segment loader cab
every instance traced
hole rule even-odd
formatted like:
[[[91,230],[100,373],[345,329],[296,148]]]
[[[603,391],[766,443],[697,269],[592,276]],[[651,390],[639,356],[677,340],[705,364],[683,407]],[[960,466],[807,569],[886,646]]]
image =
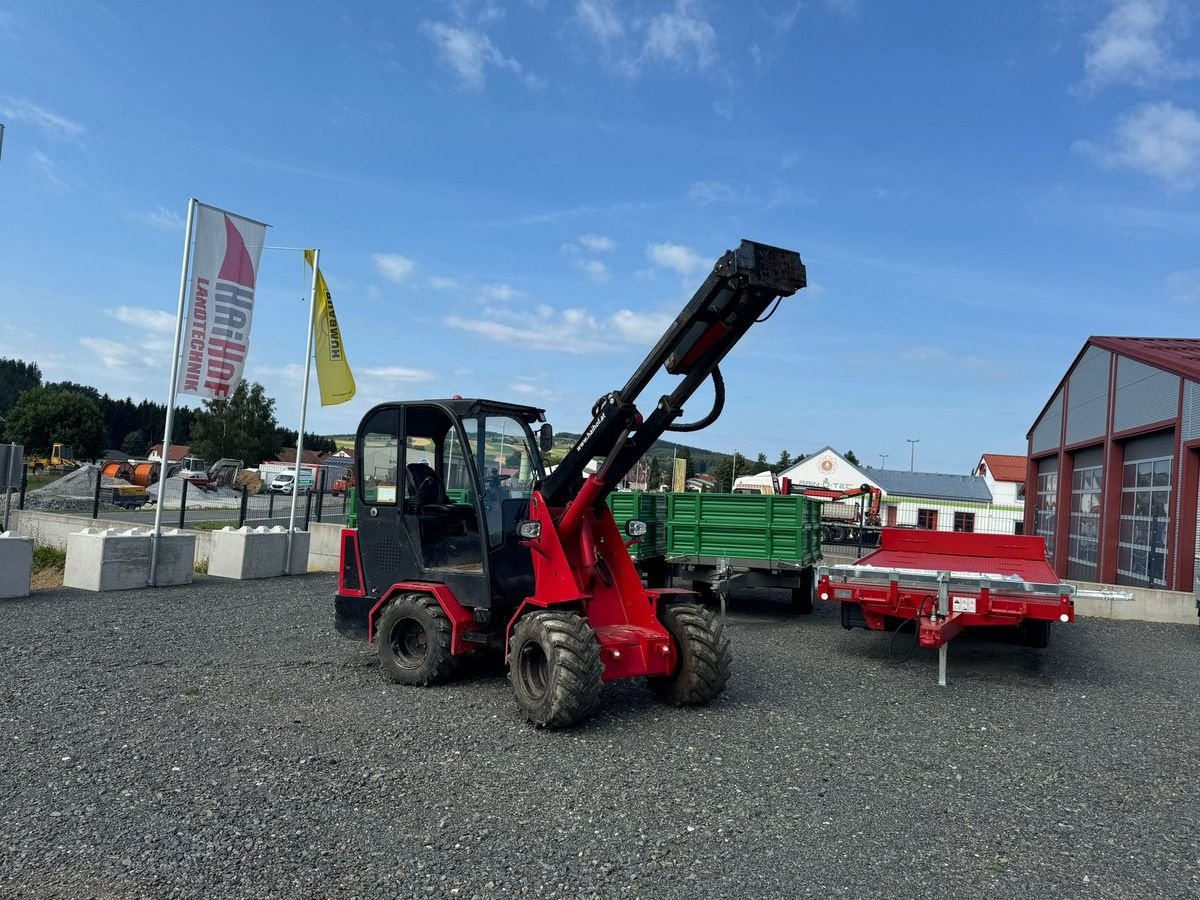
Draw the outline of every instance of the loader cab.
[[[384,404],[366,413],[356,437],[356,507],[364,589],[369,598],[379,598],[398,582],[416,581],[446,584],[466,609],[513,608],[534,590],[530,550],[521,546],[515,525],[526,516],[530,494],[545,475],[540,450],[531,426],[545,419],[541,409],[491,401],[458,399]]]

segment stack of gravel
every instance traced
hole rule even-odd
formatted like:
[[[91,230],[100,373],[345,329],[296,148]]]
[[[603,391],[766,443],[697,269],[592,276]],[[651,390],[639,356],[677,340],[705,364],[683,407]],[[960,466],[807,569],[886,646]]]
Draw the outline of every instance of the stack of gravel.
[[[97,478],[101,478],[101,490],[114,487],[130,485],[128,481],[101,476],[98,466],[88,464],[66,474],[45,486],[27,493],[25,503],[27,509],[46,511],[61,511],[65,512],[90,509],[95,496]]]
[[[187,509],[238,509],[241,502],[241,494],[229,486],[217,486],[207,490],[192,483],[187,487],[186,504]],[[158,484],[152,485],[148,488],[151,502],[157,503],[161,494],[164,509],[180,509],[184,480],[177,475]]]

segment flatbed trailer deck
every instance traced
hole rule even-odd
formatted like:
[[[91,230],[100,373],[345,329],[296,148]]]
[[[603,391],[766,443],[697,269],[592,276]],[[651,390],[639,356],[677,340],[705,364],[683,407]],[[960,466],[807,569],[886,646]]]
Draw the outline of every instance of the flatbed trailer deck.
[[[817,593],[820,600],[840,602],[843,627],[883,630],[911,620],[916,623],[920,646],[941,650],[940,684],[945,684],[945,645],[967,628],[992,627],[1020,629],[1027,645],[1042,648],[1048,646],[1051,624],[1075,621],[1074,597],[1081,596],[1128,599],[1130,595],[1115,591],[1083,591],[1059,580],[1045,559],[1044,538],[1037,536],[1013,536],[884,528],[880,548],[852,564],[819,567]]]

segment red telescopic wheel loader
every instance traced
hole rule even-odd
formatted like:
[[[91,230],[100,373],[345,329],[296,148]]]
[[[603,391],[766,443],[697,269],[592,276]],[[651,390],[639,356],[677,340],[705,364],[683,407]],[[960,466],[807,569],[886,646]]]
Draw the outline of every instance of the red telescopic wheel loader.
[[[631,521],[622,534],[604,500],[665,431],[697,431],[719,418],[726,396],[718,364],[752,325],[770,315],[779,301],[806,286],[806,271],[797,253],[745,240],[718,260],[710,274],[623,388],[603,396],[594,406],[592,421],[562,461],[547,475],[540,455],[553,447],[553,434],[542,409],[491,400],[461,398],[382,404],[367,412],[356,435],[357,527],[342,531],[339,587],[335,600],[335,625],[342,634],[374,643],[385,676],[402,684],[429,685],[450,680],[463,657],[491,648],[503,649],[518,706],[531,722],[540,727],[566,727],[585,718],[596,707],[603,682],[644,676],[661,700],[678,705],[703,705],[722,691],[729,675],[730,649],[721,623],[688,591],[644,588],[627,551],[645,524]],[[696,423],[678,423],[685,402],[711,377],[715,395],[712,411]],[[635,404],[639,396],[662,370],[680,380],[645,416]],[[601,459],[596,473],[585,477],[585,465]]]

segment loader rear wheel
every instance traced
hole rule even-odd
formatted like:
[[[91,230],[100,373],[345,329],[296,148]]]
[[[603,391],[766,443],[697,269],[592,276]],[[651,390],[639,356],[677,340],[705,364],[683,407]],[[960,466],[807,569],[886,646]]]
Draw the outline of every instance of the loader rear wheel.
[[[457,659],[451,653],[452,633],[450,620],[435,599],[428,594],[408,593],[397,597],[384,610],[379,620],[375,636],[378,657],[384,673],[391,681],[402,684],[426,686],[445,682],[452,677],[457,667]]]
[[[724,626],[711,611],[695,604],[680,603],[666,606],[659,611],[660,620],[673,639],[678,657],[678,663],[674,675],[648,679],[650,687],[663,702],[678,706],[704,705],[723,691],[730,674],[731,652],[730,643],[724,632]]]
[[[581,615],[571,612],[542,611],[523,616],[514,628],[510,644],[509,674],[518,706],[529,721],[538,727],[565,728],[583,720],[597,708],[602,684],[603,665],[600,658],[600,645],[593,630]]]

